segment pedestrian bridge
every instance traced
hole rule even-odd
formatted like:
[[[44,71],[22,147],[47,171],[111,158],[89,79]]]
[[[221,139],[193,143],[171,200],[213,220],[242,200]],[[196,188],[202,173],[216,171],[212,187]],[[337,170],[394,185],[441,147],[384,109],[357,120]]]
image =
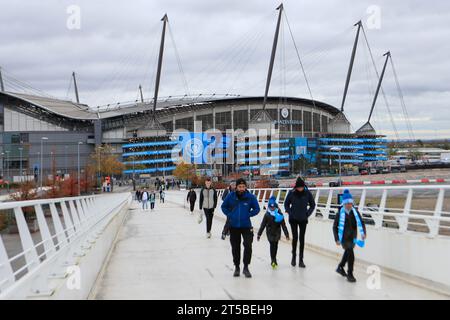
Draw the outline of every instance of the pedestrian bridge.
[[[232,277],[233,266],[229,241],[220,240],[221,231],[225,220],[220,208],[216,210],[211,239],[206,238],[205,224],[197,224],[197,211],[193,217],[188,211],[185,191],[167,191],[165,204],[157,202],[155,211],[143,211],[130,193],[126,193],[6,203],[0,204],[0,213],[8,214],[17,221],[18,235],[2,234],[0,240],[0,299],[450,299],[450,212],[449,208],[450,186],[435,186],[406,186],[354,187],[350,188],[367,224],[368,236],[366,248],[356,250],[355,276],[359,281],[354,285],[334,272],[342,251],[334,243],[331,229],[339,188],[318,188],[312,190],[318,205],[308,225],[306,238],[305,269],[290,266],[290,244],[284,240],[280,243],[278,256],[279,268],[275,271],[270,267],[269,246],[264,236],[253,244],[252,279]],[[262,208],[272,194],[282,203],[288,189],[252,189]],[[33,232],[24,215],[36,214],[37,231]],[[255,230],[259,225],[264,211],[252,220]]]

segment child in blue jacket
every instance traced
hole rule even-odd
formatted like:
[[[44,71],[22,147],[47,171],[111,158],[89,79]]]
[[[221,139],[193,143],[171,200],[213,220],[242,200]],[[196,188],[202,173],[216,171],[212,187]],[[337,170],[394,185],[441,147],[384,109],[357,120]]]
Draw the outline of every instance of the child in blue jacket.
[[[266,229],[267,238],[270,244],[271,265],[274,270],[278,265],[276,257],[278,248],[278,243],[281,237],[281,229],[282,229],[288,241],[289,239],[289,233],[284,220],[284,217],[276,202],[276,197],[272,196],[269,200],[268,204],[268,208],[266,213],[264,217],[258,232],[257,240],[259,241],[264,229]]]

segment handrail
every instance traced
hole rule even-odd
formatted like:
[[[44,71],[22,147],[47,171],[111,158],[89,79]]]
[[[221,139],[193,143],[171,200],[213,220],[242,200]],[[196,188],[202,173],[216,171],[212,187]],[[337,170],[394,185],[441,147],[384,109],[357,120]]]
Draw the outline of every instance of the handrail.
[[[115,209],[122,207],[132,196],[128,193],[123,194],[93,195],[64,198],[44,199],[12,202],[0,204],[0,210],[6,210],[13,209],[16,218],[20,241],[22,245],[22,251],[9,259],[2,237],[0,235],[0,300],[5,291],[9,292],[24,281],[30,281],[30,277],[35,277],[39,280],[32,281],[33,285],[30,289],[30,293],[41,293],[46,291],[47,285],[46,279],[50,276],[49,271],[53,274],[64,273],[63,265],[67,264],[86,249],[115,215],[119,211]],[[38,243],[34,243],[23,212],[23,207],[34,207],[42,239]],[[42,209],[42,205],[49,205],[51,217],[46,218]],[[24,265],[14,266],[21,257],[25,259]],[[54,234],[50,233],[48,218],[52,223],[54,230]],[[55,205],[59,203],[59,210]],[[55,259],[59,263],[52,263]]]
[[[450,211],[444,211],[445,196],[450,197],[450,185],[415,185],[395,186],[391,185],[369,186],[359,186],[321,187],[308,188],[314,194],[316,206],[311,218],[321,220],[333,219],[338,206],[337,201],[337,195],[347,189],[354,193],[355,199],[355,206],[359,208],[361,214],[378,228],[398,229],[399,233],[414,232],[426,235],[431,238],[438,236],[450,237],[450,227],[442,223],[450,223]],[[277,201],[281,206],[287,194],[293,188],[286,187],[272,188],[249,189],[257,198],[262,208],[268,201],[270,196],[276,195]],[[415,193],[424,191],[432,191],[428,198],[432,200],[430,208],[424,209],[420,209],[412,208],[412,203]],[[400,199],[401,207],[396,208],[387,206],[388,200],[393,198]],[[374,206],[366,206],[366,199],[371,199],[370,201]],[[219,190],[219,203],[221,200],[221,196],[224,190]],[[412,226],[415,230],[409,230]],[[326,199],[325,202],[320,199]]]

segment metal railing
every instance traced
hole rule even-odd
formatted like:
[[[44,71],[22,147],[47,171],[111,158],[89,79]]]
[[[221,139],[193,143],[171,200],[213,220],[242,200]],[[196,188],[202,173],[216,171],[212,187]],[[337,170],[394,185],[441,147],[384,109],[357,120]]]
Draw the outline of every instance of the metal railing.
[[[377,228],[385,228],[396,229],[399,233],[416,232],[424,234],[431,238],[438,236],[450,236],[450,185],[412,185],[410,186],[382,186],[340,187],[332,188],[326,187],[310,189],[315,199],[316,207],[310,218],[326,220],[334,218],[339,207],[338,200],[338,195],[343,193],[348,188],[354,197],[355,205],[361,213],[366,224],[370,224]],[[293,188],[278,188],[274,189],[249,189],[250,192],[256,196],[262,210],[267,207],[267,202],[271,196],[275,196],[280,206],[284,212],[283,204],[287,194]],[[224,191],[219,190],[219,200]]]
[[[76,265],[77,259],[85,255],[111,220],[125,204],[130,202],[131,194],[114,194],[112,195],[96,195],[66,198],[48,199],[0,203],[0,215],[11,211],[17,225],[18,235],[12,243],[16,246],[20,240],[21,248],[17,254],[9,257],[7,248],[3,239],[5,235],[0,237],[0,299],[24,281],[30,281],[30,295],[51,295],[53,290],[48,283],[48,279],[63,278],[67,277],[67,266]],[[39,231],[32,234],[25,218],[24,212],[34,211]]]

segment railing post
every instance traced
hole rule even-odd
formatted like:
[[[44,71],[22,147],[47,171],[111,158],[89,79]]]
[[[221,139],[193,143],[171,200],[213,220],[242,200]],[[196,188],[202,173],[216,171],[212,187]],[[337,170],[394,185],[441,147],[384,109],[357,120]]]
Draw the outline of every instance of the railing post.
[[[15,279],[15,277],[9,260],[1,235],[0,237],[0,292],[1,292],[3,288],[8,286],[14,283]]]
[[[63,245],[67,244],[67,237],[66,235],[60,219],[57,210],[55,203],[50,203],[50,209],[54,226],[55,226],[56,237],[58,241],[58,246],[60,249]]]
[[[375,222],[375,228],[380,228],[382,227],[382,223],[384,218],[384,214],[386,205],[387,195],[387,189],[384,189],[383,192],[380,203],[378,213],[378,215],[374,215],[373,218]]]
[[[330,189],[329,192],[326,206],[325,211],[324,218],[329,219],[331,207],[331,205],[333,194],[333,189]],[[326,214],[326,218],[325,216]]]
[[[68,234],[69,239],[71,239],[75,231],[74,232],[74,227],[72,219],[70,217],[65,201],[61,201],[60,204],[63,215],[64,220],[66,229]],[[71,240],[68,241],[71,242]]]
[[[312,217],[316,217],[316,215],[318,207],[320,193],[320,189],[316,189],[315,201],[316,205],[314,209],[312,214],[311,215]]]
[[[437,236],[439,234],[440,222],[439,218],[441,217],[444,201],[445,189],[441,188],[439,192],[433,216],[433,219],[426,219],[427,224],[429,228],[429,232],[428,236],[432,238]]]
[[[43,213],[43,212],[42,208],[40,204],[37,204],[33,207],[35,208],[36,216],[38,223],[45,252],[46,259],[47,259],[56,252],[55,247],[55,246],[50,232],[48,226],[47,222]]]
[[[15,207],[14,210],[16,220],[18,228],[23,251],[25,252],[25,258],[27,265],[28,271],[39,265],[39,261],[35,246],[33,241],[27,224],[21,207]]]
[[[361,195],[360,200],[358,207],[358,210],[362,210],[364,211],[365,202],[366,196],[366,190],[364,187]]]
[[[408,226],[409,218],[412,202],[413,193],[413,189],[409,188],[403,211],[403,212],[395,217],[397,222],[399,225],[399,232],[403,233],[407,231]]]
[[[75,232],[78,233],[82,228],[80,220],[80,217],[79,217],[73,201],[74,200],[69,200],[69,206],[71,214],[72,217],[74,222]]]

